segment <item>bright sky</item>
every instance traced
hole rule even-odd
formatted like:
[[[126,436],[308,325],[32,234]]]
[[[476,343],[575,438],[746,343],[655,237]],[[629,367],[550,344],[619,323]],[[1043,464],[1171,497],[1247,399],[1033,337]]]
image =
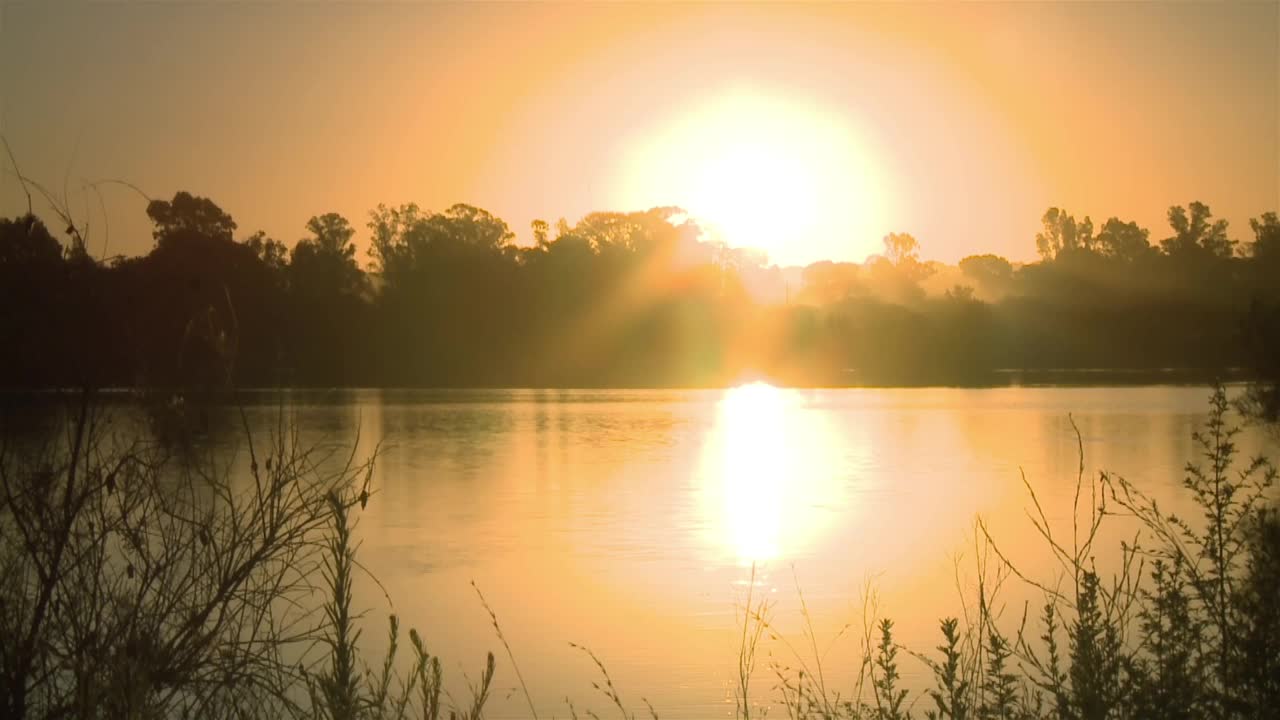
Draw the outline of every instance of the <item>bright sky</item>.
[[[1149,3],[756,5],[546,4],[499,5],[126,2],[90,4],[0,1],[0,124],[26,174],[68,192],[77,210],[93,212],[95,244],[104,240],[97,198],[79,191],[82,179],[122,178],[163,199],[182,189],[209,196],[234,215],[245,235],[259,228],[291,245],[311,215],[337,210],[360,227],[375,204],[413,201],[435,210],[461,200],[505,218],[524,242],[532,218],[575,220],[589,211],[682,205],[705,217],[732,243],[762,245],[778,263],[865,258],[889,230],[913,232],[927,257],[950,261],[981,251],[1029,260],[1041,213],[1052,204],[1099,221],[1113,214],[1138,221],[1163,238],[1167,206],[1201,200],[1231,222],[1235,237],[1248,236],[1248,218],[1280,206],[1280,4]],[[111,252],[143,253],[151,244],[142,200],[121,189],[107,189]],[[14,215],[26,206],[15,180],[0,176],[0,213]]]

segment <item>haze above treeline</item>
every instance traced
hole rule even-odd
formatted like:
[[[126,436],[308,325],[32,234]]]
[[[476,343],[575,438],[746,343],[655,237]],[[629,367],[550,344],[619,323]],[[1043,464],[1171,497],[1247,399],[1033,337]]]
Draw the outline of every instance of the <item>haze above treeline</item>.
[[[1100,222],[1113,215],[1138,222],[1161,238],[1166,207],[1201,199],[1247,240],[1249,218],[1276,207],[1280,191],[1280,9],[1275,3],[577,3],[101,3],[75,1],[0,3],[0,126],[27,175],[71,192],[79,213],[113,229],[109,253],[145,254],[151,245],[143,201],[119,186],[102,187],[103,203],[83,185],[107,178],[126,179],[162,199],[183,188],[213,198],[243,226],[292,243],[310,216],[337,211],[353,221],[362,254],[364,212],[381,202],[443,208],[461,199],[500,215],[527,245],[531,219],[580,218],[592,210],[680,205],[702,218],[742,226],[759,214],[782,232],[810,217],[812,228],[775,245],[726,236],[733,245],[762,245],[780,265],[867,258],[889,231],[909,231],[922,240],[924,256],[954,264],[967,255],[991,252],[1016,261],[1034,261],[1039,217],[1052,204]],[[0,217],[26,211],[20,184],[0,172]],[[758,151],[776,162],[744,183],[737,168]],[[737,203],[719,191],[725,183],[764,202]]]
[[[507,223],[478,207],[458,204],[436,213],[414,205],[378,206],[365,221],[370,257],[358,258],[355,225],[335,213],[312,217],[292,247],[259,233],[245,233],[213,200],[183,192],[147,204],[154,248],[143,257],[94,258],[96,236],[67,210],[47,223],[29,214],[0,224],[0,291],[5,309],[0,341],[6,348],[0,378],[6,387],[137,386],[206,389],[259,386],[719,386],[754,378],[799,385],[986,382],[995,369],[1109,368],[1218,370],[1246,367],[1257,358],[1247,319],[1277,300],[1280,225],[1274,212],[1260,212],[1242,235],[1198,201],[1169,208],[1169,227],[1149,229],[1113,217],[1099,223],[1053,207],[1043,214],[1041,232],[1026,239],[1042,259],[1017,265],[995,255],[973,255],[952,266],[926,261],[930,239],[895,232],[884,238],[884,253],[863,264],[822,262],[788,270],[765,264],[760,255],[713,242],[678,208],[592,213],[573,223],[533,222],[534,246],[517,247]]]

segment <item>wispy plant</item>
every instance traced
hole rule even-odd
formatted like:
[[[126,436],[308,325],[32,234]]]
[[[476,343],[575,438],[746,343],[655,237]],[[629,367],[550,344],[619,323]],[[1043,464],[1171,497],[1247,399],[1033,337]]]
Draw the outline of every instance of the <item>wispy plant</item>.
[[[569,646],[581,651],[588,656],[600,673],[603,684],[599,681],[592,681],[592,687],[603,695],[617,709],[624,720],[635,720],[635,715],[627,710],[605,665],[591,649],[585,646],[570,642]],[[647,705],[652,714],[652,707]]]
[[[737,683],[735,691],[736,716],[745,720],[749,720],[752,714],[751,681],[755,669],[760,642],[768,625],[768,616],[771,607],[766,598],[754,601],[757,572],[756,564],[753,563],[749,580],[747,594],[743,610],[742,629],[739,647],[737,669]]]
[[[873,677],[873,686],[876,691],[875,695],[879,720],[902,720],[905,716],[903,705],[907,696],[907,690],[899,688],[899,674],[897,664],[897,647],[893,640],[892,631],[893,621],[885,617],[879,623],[880,639],[874,663],[879,677]]]
[[[514,671],[520,684],[521,690],[530,710],[531,717],[536,720],[538,716],[531,697],[513,653],[499,622],[496,614],[485,598],[478,585],[473,580],[471,584],[477,595],[483,607],[490,617],[492,625],[499,640],[505,649]]]
[[[940,720],[965,720],[969,719],[968,681],[964,679],[961,665],[962,659],[961,640],[959,635],[957,618],[948,618],[941,621],[940,630],[943,637],[943,644],[936,647],[941,656],[940,662],[928,661],[936,679],[937,688],[929,692],[936,705],[936,711],[927,711],[928,718]]]

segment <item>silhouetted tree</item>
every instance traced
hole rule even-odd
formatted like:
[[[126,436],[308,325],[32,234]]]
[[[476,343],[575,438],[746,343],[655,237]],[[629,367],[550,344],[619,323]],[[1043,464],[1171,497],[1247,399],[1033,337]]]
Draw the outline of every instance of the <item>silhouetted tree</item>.
[[[959,263],[959,268],[965,276],[974,282],[978,288],[988,295],[995,296],[1003,295],[1010,289],[1014,278],[1014,271],[1011,263],[1005,258],[991,254],[964,257]]]
[[[263,264],[275,274],[282,276],[288,264],[289,251],[282,243],[269,237],[262,231],[257,231],[244,242],[250,248]]]
[[[514,235],[503,221],[484,210],[466,204],[457,204],[441,213],[424,214],[416,204],[409,203],[393,209],[380,204],[371,214],[369,226],[373,233],[370,251],[377,269],[392,283],[398,274],[423,269],[431,258],[470,256],[474,258],[508,255]]]
[[[1241,404],[1244,411],[1253,418],[1270,423],[1280,422],[1280,303],[1254,299],[1243,322],[1246,350],[1255,378],[1246,391]]]
[[[868,293],[882,301],[898,304],[913,304],[922,300],[925,294],[920,284],[934,272],[933,268],[919,259],[919,242],[908,233],[890,233],[882,239],[885,251],[883,255],[870,257],[866,264],[864,285]]]
[[[861,267],[854,263],[837,263],[829,261],[820,261],[807,266],[802,273],[803,284],[800,298],[818,305],[828,305],[842,301],[858,293],[861,288]]]
[[[44,223],[34,215],[29,214],[11,219],[0,219],[0,266],[12,272],[20,268],[24,270],[43,267],[52,267],[60,264],[63,258],[63,248],[48,230]]]
[[[1255,239],[1249,246],[1248,253],[1250,257],[1268,264],[1273,264],[1280,259],[1280,220],[1275,212],[1266,212],[1259,218],[1250,219],[1250,225],[1254,233]]]
[[[919,243],[910,233],[889,233],[883,240],[886,258],[895,265],[900,267],[911,263],[919,263]]]
[[[1225,219],[1214,221],[1209,207],[1197,201],[1189,204],[1190,212],[1182,206],[1171,206],[1168,212],[1168,219],[1170,226],[1174,231],[1174,235],[1161,241],[1161,247],[1168,256],[1184,256],[1202,251],[1215,257],[1226,258],[1231,256],[1235,242],[1227,237],[1228,223]]]
[[[1153,250],[1148,240],[1149,231],[1138,226],[1136,222],[1123,222],[1113,216],[1104,223],[1096,238],[1096,244],[1100,252],[1108,257],[1125,262],[1133,262],[1149,254]]]
[[[352,241],[355,231],[346,219],[335,213],[329,213],[322,216],[313,216],[306,225],[312,236],[299,240],[292,250],[288,267],[290,289],[302,297],[319,297],[332,294],[347,295],[357,295],[364,290],[364,275],[355,260],[356,248]]]
[[[1059,208],[1050,207],[1042,217],[1043,230],[1036,237],[1037,251],[1044,260],[1056,259],[1060,254],[1077,250],[1094,250],[1093,226],[1091,219],[1087,216],[1083,221],[1077,222],[1074,217]]]
[[[540,219],[536,219],[531,222],[531,229],[534,240],[537,247],[543,247],[547,245],[548,241],[549,226],[546,221]]]
[[[125,294],[120,310],[127,319],[119,331],[141,363],[134,371],[149,384],[174,385],[206,391],[229,386],[233,379],[243,385],[270,383],[278,379],[283,296],[279,275],[280,248],[259,233],[242,243],[234,241],[235,220],[210,199],[178,191],[172,201],[151,201],[146,210],[154,225],[155,248],[137,263],[127,263],[120,268],[133,292]]]
[[[369,226],[372,231],[371,253],[382,284],[378,312],[383,324],[381,332],[401,340],[395,357],[384,360],[393,365],[384,371],[404,382],[423,374],[445,384],[482,383],[512,355],[516,335],[509,321],[510,308],[515,304],[516,275],[519,253],[510,241],[515,237],[504,221],[479,208],[459,203],[439,213],[424,213],[417,205],[409,204],[394,208],[379,206],[371,215]]]
[[[407,233],[424,218],[419,206],[413,203],[408,203],[395,208],[380,204],[371,212],[368,227],[371,232],[371,240],[368,252],[375,270],[385,277],[391,277],[401,272],[408,261],[408,246]]]
[[[68,334],[73,329],[66,314],[67,271],[63,248],[48,230],[44,223],[32,214],[11,219],[0,219],[0,347],[5,348],[0,354],[0,385],[15,386],[50,384],[67,370]]]
[[[480,208],[462,203],[434,213],[413,205],[379,206],[369,216],[371,272],[363,273],[355,256],[356,232],[343,217],[331,213],[310,218],[307,235],[291,250],[260,232],[237,242],[235,220],[210,199],[183,192],[148,205],[156,244],[147,256],[100,263],[62,249],[79,241],[58,242],[36,218],[22,217],[0,223],[1,381],[10,386],[73,385],[92,375],[111,383],[214,389],[234,375],[237,384],[372,385],[580,385],[718,384],[749,370],[796,383],[842,383],[856,377],[896,382],[973,380],[992,367],[1252,368],[1264,378],[1271,331],[1239,333],[1250,302],[1279,303],[1280,222],[1271,211],[1252,221],[1254,240],[1240,258],[1232,258],[1224,224],[1199,203],[1169,213],[1175,236],[1153,250],[1146,229],[1111,216],[1095,235],[1092,222],[1050,207],[1036,241],[1044,261],[1016,266],[994,254],[965,257],[956,268],[922,260],[919,242],[907,232],[887,235],[883,254],[862,264],[819,262],[802,269],[766,266],[764,257],[711,240],[680,207],[588,214],[576,222],[531,222],[532,242],[519,247],[505,221]]]
[[[360,353],[333,353],[333,347],[367,347],[373,340],[368,329],[365,296],[368,281],[355,260],[354,230],[346,219],[335,213],[311,217],[306,226],[312,235],[300,239],[292,249],[287,270],[289,305],[288,335],[291,352],[291,366],[296,380],[307,385],[336,385],[357,383],[364,367],[364,355]]]
[[[153,236],[159,245],[193,236],[228,242],[232,241],[233,233],[237,226],[230,216],[209,199],[184,192],[177,192],[172,201],[152,200],[145,209],[154,224]]]

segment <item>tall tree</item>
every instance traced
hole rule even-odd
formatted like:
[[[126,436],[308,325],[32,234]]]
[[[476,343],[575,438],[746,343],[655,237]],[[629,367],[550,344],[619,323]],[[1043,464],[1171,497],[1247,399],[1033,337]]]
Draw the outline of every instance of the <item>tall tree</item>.
[[[452,206],[441,213],[435,214],[428,219],[425,236],[428,241],[437,247],[453,245],[481,251],[502,252],[514,238],[514,234],[504,221],[485,210],[471,205],[459,203]]]
[[[244,241],[244,243],[272,273],[278,275],[283,273],[288,264],[289,251],[284,244],[272,238],[268,237],[264,231],[259,230]]]
[[[1266,212],[1259,218],[1250,219],[1250,224],[1256,239],[1249,245],[1249,255],[1258,260],[1268,262],[1273,262],[1280,259],[1280,220],[1275,212]]]
[[[70,315],[65,311],[67,295],[78,288],[68,287],[63,249],[41,220],[30,214],[21,217],[0,219],[0,348],[0,386],[55,384],[59,373],[67,368],[74,357],[68,357],[69,343],[75,339]]]
[[[185,237],[197,236],[213,240],[231,242],[237,225],[228,214],[208,198],[193,195],[184,191],[178,191],[172,201],[152,200],[145,209],[154,224],[153,236],[159,245]]]
[[[145,371],[150,382],[182,384],[197,388],[210,389],[232,383],[274,382],[277,365],[283,290],[278,264],[282,259],[281,249],[261,234],[242,242],[234,241],[235,220],[212,200],[180,191],[169,201],[151,201],[146,210],[154,225],[155,248],[133,270],[141,280],[141,292],[127,296],[134,324],[129,333],[137,342],[136,355],[149,359]]]
[[[359,346],[370,342],[365,301],[366,278],[355,259],[354,230],[346,219],[334,212],[310,218],[306,225],[311,234],[299,240],[292,249],[287,270],[290,320],[287,327],[293,358],[293,377],[307,384],[335,385],[351,383],[367,365],[361,353],[334,353],[332,349],[348,344]]]
[[[1124,261],[1133,261],[1149,253],[1152,249],[1148,239],[1149,231],[1138,226],[1136,222],[1123,222],[1112,216],[1103,225],[1096,239],[1097,246],[1104,256]]]
[[[404,273],[423,269],[430,258],[481,258],[501,255],[515,257],[514,248],[511,244],[514,234],[503,220],[482,209],[467,204],[456,204],[440,213],[425,214],[416,204],[406,204],[394,209],[381,204],[372,212],[369,224],[372,234],[370,252],[375,266],[390,283],[398,282]]]
[[[1217,257],[1226,258],[1232,255],[1235,242],[1227,237],[1228,222],[1224,219],[1214,221],[1210,208],[1204,204],[1197,201],[1190,203],[1189,209],[1181,206],[1170,206],[1167,216],[1169,224],[1175,235],[1161,240],[1161,247],[1168,256],[1182,256],[1202,251]]]
[[[11,269],[16,272],[21,271],[26,272],[31,266],[47,266],[59,264],[63,259],[63,248],[49,231],[44,223],[32,213],[12,219],[0,219],[0,268]]]
[[[1255,299],[1243,323],[1244,337],[1249,361],[1256,376],[1248,386],[1240,402],[1241,408],[1249,416],[1267,423],[1280,423],[1280,303],[1269,303]]]
[[[883,240],[885,251],[885,257],[896,266],[903,266],[907,264],[919,262],[919,243],[910,233],[889,233]]]
[[[923,281],[933,274],[934,270],[927,263],[921,262],[919,255],[920,244],[910,233],[891,233],[883,238],[886,259],[892,264],[898,275],[909,284],[917,284]]]
[[[1050,207],[1041,218],[1043,230],[1036,236],[1037,251],[1044,260],[1051,260],[1063,253],[1078,250],[1092,251],[1094,247],[1093,226],[1091,219],[1087,216],[1081,221],[1077,222],[1075,218],[1064,210],[1056,207]]]
[[[540,219],[536,219],[531,222],[531,229],[536,247],[542,247],[547,246],[549,233],[549,224],[544,220]]]
[[[423,220],[424,216],[418,205],[413,202],[396,207],[391,207],[381,204],[371,211],[368,226],[371,232],[371,241],[368,253],[372,260],[374,269],[386,277],[391,277],[401,272],[408,261],[408,249],[407,234]]]
[[[334,294],[347,295],[356,295],[364,288],[364,276],[355,260],[356,247],[352,242],[355,232],[344,216],[334,213],[311,217],[306,226],[312,235],[298,241],[292,251],[289,266],[290,285],[294,292],[302,296],[315,297]]]
[[[859,290],[861,269],[856,263],[824,261],[818,261],[804,268],[802,275],[802,297],[819,305],[828,305],[842,301],[856,294]]]
[[[986,254],[965,257],[959,262],[958,267],[965,276],[977,285],[978,289],[984,292],[984,297],[999,296],[1008,290],[1012,284],[1014,273],[1012,265],[1007,259],[993,254]]]

